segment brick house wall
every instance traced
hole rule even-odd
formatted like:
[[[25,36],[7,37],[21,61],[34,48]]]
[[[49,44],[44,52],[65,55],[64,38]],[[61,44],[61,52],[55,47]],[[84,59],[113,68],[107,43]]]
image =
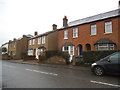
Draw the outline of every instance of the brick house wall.
[[[98,40],[102,38],[107,38],[111,40],[116,43],[116,47],[115,48],[116,50],[120,50],[120,38],[119,40],[120,34],[120,27],[119,29],[120,23],[120,17],[113,17],[115,18],[111,17],[113,18],[109,18],[102,20],[100,20],[84,24],[74,26],[70,27],[66,27],[61,29],[59,29],[58,34],[58,49],[61,50],[62,50],[62,46],[65,42],[69,42],[75,45],[74,48],[74,53],[77,57],[78,53],[78,45],[82,45],[83,49],[83,51],[87,51],[86,46],[86,44],[90,44],[91,48],[91,51],[95,51],[96,49],[94,45],[96,42]],[[105,29],[105,22],[107,21],[112,21],[112,33],[107,33],[109,34],[104,33]],[[91,27],[92,24],[96,24],[97,26],[97,35],[90,35],[90,31]],[[78,36],[77,38],[73,38],[73,28],[78,28]],[[64,31],[67,30],[68,30],[68,39],[64,39]]]
[[[42,35],[41,37],[37,37],[29,39],[28,42],[28,49],[32,48],[34,51],[37,47],[38,48],[41,46],[47,47],[48,46],[47,42],[49,41],[47,40],[48,38],[49,37],[45,36],[45,42],[46,43],[42,44]],[[30,40],[34,41],[33,40],[34,38],[35,42],[35,43],[30,45]],[[40,44],[38,44],[38,38],[41,38]],[[35,52],[33,52],[34,54],[32,55],[35,55]]]
[[[23,53],[27,53],[28,44],[27,46],[28,42],[27,44],[29,38],[30,37],[28,37],[24,35],[23,36],[21,39],[14,39],[13,41],[9,41],[8,46],[8,54],[11,58],[12,59],[22,59],[23,55]]]
[[[57,50],[57,43],[56,43],[58,39],[57,36],[57,31],[49,31],[51,32],[47,32],[43,34],[39,35],[36,36],[28,40],[28,50],[31,49],[33,50],[33,55],[31,56],[35,56],[36,54],[36,50],[38,49],[41,50],[38,48],[42,47],[44,47],[46,48],[43,50],[47,51],[52,50]],[[42,37],[45,37],[45,42],[43,45],[42,42]],[[33,41],[34,38],[35,42],[33,46],[33,44],[30,45],[30,41]],[[39,45],[38,43],[38,38],[41,38],[40,43]]]
[[[48,48],[49,52],[51,50],[57,50],[57,46],[58,42],[57,44],[58,38],[58,31],[56,31],[54,32],[49,34],[48,37],[48,41],[47,39],[48,43]]]

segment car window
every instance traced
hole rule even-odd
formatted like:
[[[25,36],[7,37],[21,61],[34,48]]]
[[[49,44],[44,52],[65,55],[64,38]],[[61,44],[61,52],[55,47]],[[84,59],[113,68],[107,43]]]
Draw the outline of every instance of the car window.
[[[120,62],[120,53],[117,53],[113,55],[108,58],[113,62]]]

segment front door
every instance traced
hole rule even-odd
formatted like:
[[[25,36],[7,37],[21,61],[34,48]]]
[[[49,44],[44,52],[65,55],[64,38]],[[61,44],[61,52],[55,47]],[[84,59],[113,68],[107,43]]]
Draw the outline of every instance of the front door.
[[[82,45],[78,45],[78,56],[81,56],[83,51],[82,49]]]
[[[38,53],[38,48],[36,48],[36,51],[35,54],[37,60],[39,58]]]

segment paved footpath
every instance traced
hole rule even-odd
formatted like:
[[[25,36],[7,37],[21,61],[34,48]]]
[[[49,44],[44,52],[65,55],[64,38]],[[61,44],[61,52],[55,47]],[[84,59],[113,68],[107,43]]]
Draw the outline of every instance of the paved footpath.
[[[43,63],[29,62],[25,62],[12,60],[11,61],[7,60],[10,62],[15,63],[26,64],[35,65],[39,65],[48,67],[59,68],[71,69],[75,69],[76,70],[81,69],[90,70],[90,66],[82,66],[84,65],[78,66],[69,65],[55,64],[47,64]]]

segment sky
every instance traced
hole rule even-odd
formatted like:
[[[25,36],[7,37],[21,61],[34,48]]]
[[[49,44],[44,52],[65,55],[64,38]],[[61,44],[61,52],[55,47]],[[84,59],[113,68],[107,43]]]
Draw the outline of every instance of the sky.
[[[66,16],[67,16],[69,22],[91,16],[106,12],[113,10],[118,9],[118,1],[120,0],[0,0],[0,46],[5,43],[9,41],[9,40],[13,40],[13,38],[18,38],[22,37],[23,34],[29,34],[34,35],[34,32],[37,31],[39,35],[45,32],[50,31],[52,30],[52,26],[53,24],[57,24],[59,29],[63,24],[63,17]]]

